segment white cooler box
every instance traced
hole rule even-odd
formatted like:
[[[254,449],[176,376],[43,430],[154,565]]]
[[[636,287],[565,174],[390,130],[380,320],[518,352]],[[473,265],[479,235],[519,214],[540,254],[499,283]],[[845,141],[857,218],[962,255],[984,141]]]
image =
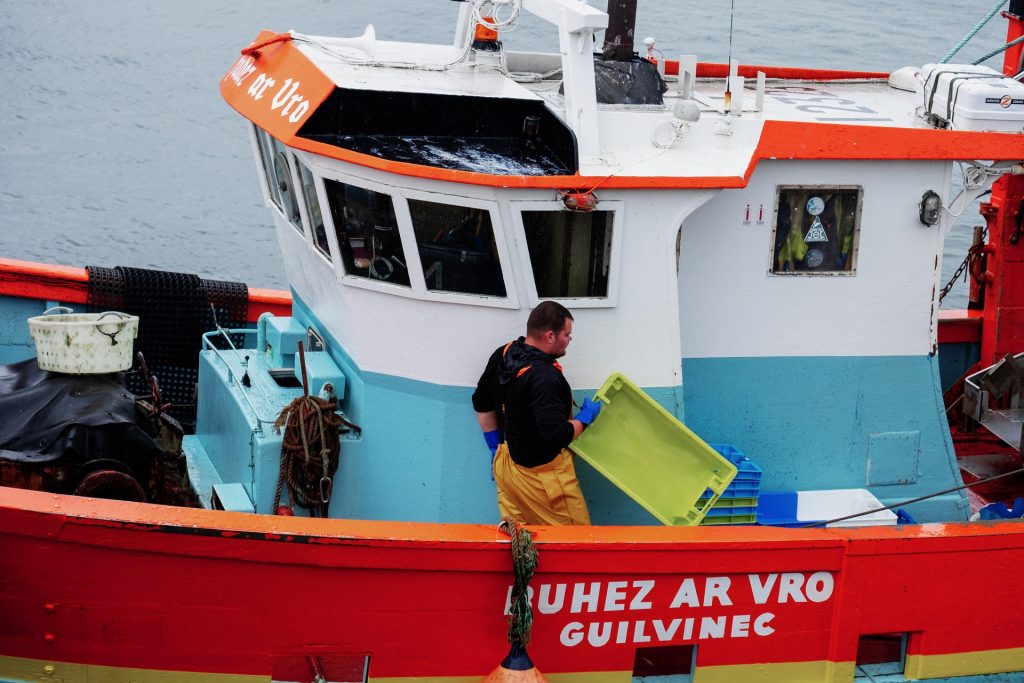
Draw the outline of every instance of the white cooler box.
[[[830,523],[829,527],[888,526],[897,525],[897,515],[890,510],[877,510],[884,505],[867,489],[836,489],[832,490],[813,490],[761,492],[758,503],[757,514],[758,524],[771,526],[804,527],[854,514],[874,511],[856,518]]]
[[[923,105],[926,118],[933,122],[956,130],[1002,132],[1024,132],[1024,85],[988,67],[958,64],[928,64],[922,68],[923,86]]]

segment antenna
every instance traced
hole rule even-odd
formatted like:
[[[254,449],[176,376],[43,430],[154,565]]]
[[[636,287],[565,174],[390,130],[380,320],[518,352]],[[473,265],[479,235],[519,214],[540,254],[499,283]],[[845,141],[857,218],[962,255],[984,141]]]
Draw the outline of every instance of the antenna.
[[[731,108],[731,67],[732,61],[731,57],[733,33],[733,24],[735,4],[735,0],[731,0],[730,17],[729,41],[727,65],[729,65],[729,72],[726,77],[726,87],[723,104],[723,108],[727,113]]]

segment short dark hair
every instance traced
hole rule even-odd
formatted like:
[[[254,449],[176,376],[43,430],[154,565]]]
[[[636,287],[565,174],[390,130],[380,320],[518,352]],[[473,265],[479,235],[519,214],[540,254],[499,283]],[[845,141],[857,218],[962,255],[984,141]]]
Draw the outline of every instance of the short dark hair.
[[[574,320],[572,314],[562,305],[553,301],[543,301],[531,311],[527,324],[527,335],[537,337],[548,331],[560,332],[564,327],[567,319]]]

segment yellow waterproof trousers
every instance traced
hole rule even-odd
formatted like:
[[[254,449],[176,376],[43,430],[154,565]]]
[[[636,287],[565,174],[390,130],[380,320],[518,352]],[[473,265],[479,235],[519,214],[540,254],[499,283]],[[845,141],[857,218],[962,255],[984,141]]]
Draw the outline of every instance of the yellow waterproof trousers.
[[[521,523],[548,525],[590,525],[589,513],[576,476],[573,459],[575,455],[568,449],[563,449],[551,462],[534,468],[524,467],[515,463],[511,457],[506,442],[498,446],[494,462],[494,475],[498,492],[498,507],[503,518],[510,517]]]

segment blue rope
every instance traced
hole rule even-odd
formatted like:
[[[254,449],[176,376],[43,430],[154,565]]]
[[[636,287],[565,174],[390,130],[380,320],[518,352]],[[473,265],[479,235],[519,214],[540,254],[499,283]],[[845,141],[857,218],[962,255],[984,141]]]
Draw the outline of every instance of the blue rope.
[[[1006,0],[999,0],[986,17],[977,24],[957,45],[942,58],[940,64],[948,63],[951,58],[974,37],[1001,8],[1006,2]],[[978,61],[984,61],[985,58]]]
[[[1024,41],[1024,36],[1021,36],[1007,44],[985,55],[972,63],[972,65],[977,65],[998,54]]]

